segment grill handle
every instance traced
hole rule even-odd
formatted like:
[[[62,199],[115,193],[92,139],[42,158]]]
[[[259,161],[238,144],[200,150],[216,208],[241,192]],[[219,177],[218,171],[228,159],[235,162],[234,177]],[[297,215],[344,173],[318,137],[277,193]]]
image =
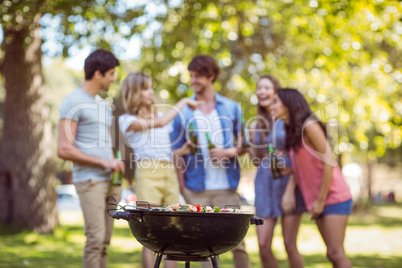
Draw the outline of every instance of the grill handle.
[[[252,217],[250,220],[250,224],[261,225],[263,225],[264,222],[263,219],[256,217]]]
[[[112,214],[112,217],[115,219],[122,219],[128,221],[131,219],[131,213],[128,212],[116,211]]]

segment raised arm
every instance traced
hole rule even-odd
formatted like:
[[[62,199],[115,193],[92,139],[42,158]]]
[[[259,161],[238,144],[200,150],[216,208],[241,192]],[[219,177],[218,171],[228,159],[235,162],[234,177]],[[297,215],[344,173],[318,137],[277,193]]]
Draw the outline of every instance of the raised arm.
[[[76,121],[69,119],[61,119],[59,123],[58,131],[57,152],[57,156],[62,159],[71,161],[79,164],[91,166],[96,166],[108,169],[112,172],[116,171],[120,169],[124,172],[124,163],[116,159],[104,159],[86,154],[79,150],[73,143],[76,137],[77,123]]]
[[[152,128],[159,128],[164,126],[174,119],[174,118],[180,111],[184,106],[188,105],[191,109],[195,109],[198,105],[198,102],[194,100],[187,98],[183,98],[175,105],[170,109],[161,117],[160,118],[148,119],[139,118],[133,121],[127,129],[127,131],[134,131],[134,132]]]

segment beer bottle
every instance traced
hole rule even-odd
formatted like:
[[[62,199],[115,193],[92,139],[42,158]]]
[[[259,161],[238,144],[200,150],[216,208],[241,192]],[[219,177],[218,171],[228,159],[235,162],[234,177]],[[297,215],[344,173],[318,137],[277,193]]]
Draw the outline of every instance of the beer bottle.
[[[269,147],[270,166],[272,175],[274,179],[280,179],[282,176],[280,170],[278,166],[278,160],[274,151],[274,148],[272,144],[270,142]]]
[[[120,186],[122,183],[122,172],[119,168],[119,170],[113,173],[113,177],[112,184],[114,186]],[[116,154],[116,159],[121,160],[122,160],[120,151],[117,151]]]
[[[241,119],[241,127],[240,125],[241,131],[241,136],[243,139],[242,146],[243,148],[250,147],[250,146],[247,141],[248,139],[248,133],[245,122],[244,116],[242,114]]]
[[[216,148],[214,144],[212,142],[208,133],[204,133],[206,134],[206,138],[208,143],[208,148],[209,150],[214,149]]]
[[[212,142],[210,138],[209,133],[205,132],[207,133],[205,133],[208,145],[208,150],[211,150],[216,148],[216,147]],[[212,163],[214,163],[213,167],[218,167],[214,165],[220,161],[216,158],[212,158],[210,159]]]
[[[198,146],[199,142],[198,141],[198,137],[194,127],[194,123],[193,122],[190,124],[189,131],[189,138],[191,143],[190,146],[190,152],[193,156],[194,155],[198,153]]]

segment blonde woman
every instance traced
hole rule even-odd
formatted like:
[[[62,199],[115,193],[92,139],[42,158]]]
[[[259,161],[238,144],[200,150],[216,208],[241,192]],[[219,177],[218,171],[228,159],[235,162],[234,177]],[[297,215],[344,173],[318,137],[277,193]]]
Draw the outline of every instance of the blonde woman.
[[[123,105],[127,113],[119,117],[119,125],[127,141],[133,149],[134,153],[134,159],[136,163],[136,193],[138,200],[148,201],[151,206],[159,206],[171,204],[179,202],[179,186],[176,171],[172,161],[173,154],[178,155],[183,155],[190,152],[188,143],[173,152],[171,148],[170,136],[171,128],[170,123],[173,118],[179,113],[181,109],[187,105],[191,108],[197,108],[197,101],[192,100],[187,98],[183,98],[170,109],[166,113],[158,112],[156,108],[151,78],[143,73],[131,73],[124,79],[122,87]],[[142,267],[153,267],[155,259],[152,252],[144,247],[142,255]],[[166,262],[164,267],[176,267],[175,262]]]

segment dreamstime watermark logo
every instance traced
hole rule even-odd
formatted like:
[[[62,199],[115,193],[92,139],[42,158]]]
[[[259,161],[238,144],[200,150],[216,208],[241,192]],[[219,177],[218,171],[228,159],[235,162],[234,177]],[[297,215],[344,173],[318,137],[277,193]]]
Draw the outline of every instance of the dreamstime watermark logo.
[[[316,111],[304,122],[302,130],[303,139],[302,140],[302,145],[310,154],[319,159],[323,162],[333,167],[337,166],[338,151],[337,146],[339,139],[339,123],[337,119],[339,116],[339,105],[338,101],[334,101],[334,102],[327,104]],[[306,143],[304,136],[306,135],[306,128],[310,127],[318,122],[318,121],[327,123],[324,123],[326,130],[326,135],[322,133],[321,135],[319,131],[314,137],[318,140],[316,140],[314,145]],[[334,149],[330,148],[333,147]]]
[[[106,101],[100,101],[96,103],[88,102],[81,103],[72,107],[63,115],[62,113],[62,119],[70,119],[63,121],[63,128],[65,132],[65,137],[78,148],[84,150],[88,150],[96,148],[103,148],[112,147],[112,142],[110,132],[110,128],[114,119],[112,112],[116,106],[108,104]],[[77,122],[76,126],[72,121]],[[74,128],[73,125],[77,127]]]
[[[203,155],[200,153],[196,155],[192,158],[188,157],[184,158],[178,157],[174,157],[171,159],[164,157],[143,158],[139,159],[139,155],[135,153],[130,153],[129,158],[129,168],[151,169],[152,174],[156,172],[160,169],[173,168],[171,167],[177,166],[181,163],[183,168],[182,171],[185,172],[189,169],[196,169],[200,168],[207,169],[207,168],[214,169],[224,169],[230,166],[234,168],[246,169],[258,166],[265,168],[271,168],[270,158],[267,156],[260,158],[255,157],[251,159],[236,154],[234,158],[229,158],[225,157],[220,159]],[[286,157],[282,156],[277,156],[277,167],[280,169],[285,169],[290,167],[289,163],[291,162],[286,160]]]
[[[258,128],[257,121],[263,121],[265,126],[268,126],[272,143],[274,147],[280,146],[285,138],[278,133],[279,120],[270,121],[266,118],[257,115],[250,118],[245,122],[241,122],[242,114],[241,104],[238,104],[239,108],[232,114],[228,111],[224,114],[218,115],[208,118],[200,113],[191,115],[180,110],[176,106],[167,104],[154,104],[151,112],[159,115],[150,119],[141,121],[142,131],[132,132],[126,131],[137,117],[124,115],[119,118],[119,128],[122,135],[117,146],[122,152],[122,156],[125,156],[125,146],[131,147],[134,151],[130,159],[130,163],[142,158],[141,151],[145,146],[155,154],[153,166],[157,165],[172,159],[170,155],[161,157],[160,152],[168,152],[187,142],[192,146],[196,146],[202,150],[209,147],[204,138],[202,143],[193,144],[189,136],[189,130],[192,123],[196,126],[196,131],[198,136],[209,133],[212,141],[214,141],[217,150],[239,146],[238,141],[242,133],[246,137],[242,137],[252,150],[262,149],[268,151],[268,144],[259,142],[255,138],[256,134],[267,130]],[[77,147],[85,152],[88,149],[112,147],[111,132],[115,132],[116,125],[112,124],[115,119],[112,113],[114,106],[102,101],[96,103],[82,103],[71,108],[64,117],[78,122],[79,131],[73,133],[71,126],[67,126],[69,121],[65,121],[66,137]],[[338,120],[339,114],[338,100],[323,106],[304,122],[302,129],[304,138],[305,129],[318,121],[325,122],[327,132],[326,145],[316,149],[315,144],[308,144],[303,137],[302,145],[310,154],[327,164],[333,166],[337,166],[337,148],[339,132]],[[185,165],[186,170],[191,165],[204,165],[208,164],[214,167],[225,168],[232,164],[237,168],[250,167],[251,163],[259,163],[256,165],[266,165],[269,161],[255,157],[246,159],[237,155],[233,158],[212,159],[207,155],[202,158],[196,157],[196,162],[189,157],[185,157]],[[171,122],[164,127],[152,128],[162,118],[162,114],[155,111],[174,109],[177,114],[177,121],[173,126]],[[215,127],[217,122],[220,127]],[[165,129],[161,135],[161,129]],[[249,128],[245,126],[254,126]],[[181,156],[179,159],[184,160]]]

